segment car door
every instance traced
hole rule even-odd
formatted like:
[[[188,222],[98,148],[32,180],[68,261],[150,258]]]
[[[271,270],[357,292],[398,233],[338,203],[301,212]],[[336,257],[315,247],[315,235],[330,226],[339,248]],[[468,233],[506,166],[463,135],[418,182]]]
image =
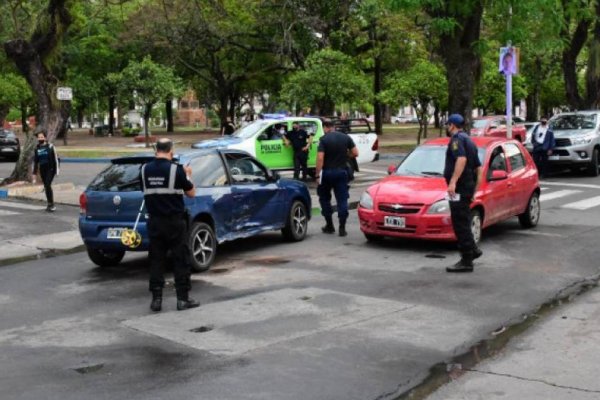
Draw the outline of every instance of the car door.
[[[270,178],[266,168],[248,155],[237,153],[229,153],[225,155],[227,162],[232,182],[232,192],[235,203],[236,224],[239,231],[246,232],[265,228],[282,223],[284,195],[277,182]]]
[[[492,180],[492,174],[494,170],[504,171],[508,174],[508,168],[505,151],[501,145],[497,145],[491,152],[490,158],[487,166],[486,177],[487,184],[485,192],[486,200],[485,198],[486,217],[487,221],[491,224],[506,218],[511,213],[510,197],[511,185],[508,178],[501,180]]]
[[[256,138],[256,156],[258,160],[269,168],[274,169],[293,169],[293,151],[291,146],[284,146],[283,136],[278,130],[283,127],[286,133],[290,128],[285,120],[280,122],[274,122],[266,127]]]
[[[300,129],[304,129],[307,133],[313,137],[313,142],[310,148],[309,148],[307,164],[310,168],[316,166],[317,151],[318,145],[318,141],[322,135],[321,133],[319,136],[319,126],[316,121],[299,121]]]
[[[514,143],[505,143],[504,147],[509,167],[509,172],[508,181],[510,197],[510,215],[514,215],[523,210],[523,204],[528,201],[530,193],[529,192],[531,185],[528,183],[532,176],[527,171],[525,158],[519,146]]]

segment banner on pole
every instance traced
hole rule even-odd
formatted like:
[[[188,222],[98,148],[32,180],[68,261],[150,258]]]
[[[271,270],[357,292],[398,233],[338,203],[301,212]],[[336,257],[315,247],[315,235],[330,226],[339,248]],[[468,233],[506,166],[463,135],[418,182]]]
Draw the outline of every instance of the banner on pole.
[[[499,67],[499,72],[505,75],[514,75],[519,73],[520,53],[520,48],[509,46],[511,47],[504,47],[500,48]]]

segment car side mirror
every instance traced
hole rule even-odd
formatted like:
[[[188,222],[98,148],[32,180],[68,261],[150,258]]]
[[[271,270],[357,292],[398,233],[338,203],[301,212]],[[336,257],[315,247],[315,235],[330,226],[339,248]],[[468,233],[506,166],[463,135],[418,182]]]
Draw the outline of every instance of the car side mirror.
[[[388,174],[388,175],[392,175],[396,170],[396,165],[392,164],[390,165],[389,165],[387,170]]]
[[[508,175],[506,171],[502,170],[493,170],[492,173],[490,180],[491,181],[496,181],[503,180],[508,178]]]

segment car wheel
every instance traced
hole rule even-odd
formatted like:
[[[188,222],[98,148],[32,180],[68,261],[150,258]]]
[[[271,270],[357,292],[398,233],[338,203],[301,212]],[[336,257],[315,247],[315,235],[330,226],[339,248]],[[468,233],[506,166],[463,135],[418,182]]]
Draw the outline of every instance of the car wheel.
[[[541,207],[538,193],[534,192],[531,196],[528,203],[526,211],[518,216],[521,226],[525,228],[530,228],[535,227],[538,223],[540,217],[541,211]]]
[[[373,234],[364,233],[364,235],[367,241],[372,242],[380,242],[384,240],[384,236]]]
[[[472,209],[474,210],[471,210],[471,230],[475,244],[479,244],[482,234],[482,220],[480,211],[476,209]]]
[[[308,217],[305,204],[297,200],[291,206],[286,225],[282,230],[282,233],[285,239],[291,241],[301,241],[305,238],[307,233]]]
[[[110,251],[98,249],[87,248],[87,252],[90,259],[93,263],[101,267],[109,267],[118,265],[121,261],[125,255],[125,251]]]
[[[212,228],[209,224],[202,222],[195,222],[192,226],[189,237],[189,251],[191,268],[195,272],[203,272],[209,269],[215,259],[217,247],[217,240],[214,232]]]
[[[598,148],[594,148],[588,169],[589,176],[596,177],[599,175],[599,153]]]

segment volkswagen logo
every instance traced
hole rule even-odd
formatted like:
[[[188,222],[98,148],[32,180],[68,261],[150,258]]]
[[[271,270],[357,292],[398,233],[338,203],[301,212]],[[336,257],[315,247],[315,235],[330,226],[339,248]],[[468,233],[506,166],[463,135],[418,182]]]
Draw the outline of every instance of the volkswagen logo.
[[[115,206],[119,206],[121,203],[121,197],[117,195],[113,197],[113,203]]]

